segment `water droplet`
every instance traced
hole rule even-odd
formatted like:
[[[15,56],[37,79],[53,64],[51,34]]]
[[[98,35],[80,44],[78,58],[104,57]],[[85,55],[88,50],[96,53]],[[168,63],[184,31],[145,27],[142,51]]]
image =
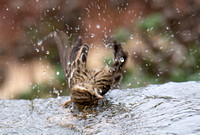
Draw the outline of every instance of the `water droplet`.
[[[91,38],[94,38],[95,36],[96,35],[92,33],[91,36]]]
[[[127,86],[131,86],[131,83],[128,83]]]
[[[141,41],[136,41],[136,44],[139,44],[140,42]]]
[[[122,56],[120,59],[121,62],[124,62],[124,58]]]
[[[98,25],[97,23],[96,28],[99,29],[100,27],[99,23]]]
[[[36,84],[31,88],[35,89],[37,85]]]
[[[88,27],[91,28],[91,25],[89,23]]]
[[[10,8],[6,8],[7,12],[9,9]]]
[[[43,74],[46,74],[46,71],[43,71]]]
[[[59,75],[60,74],[58,70],[56,73],[56,75]]]
[[[41,46],[41,50],[44,51],[44,46]]]
[[[103,92],[101,88],[99,91],[99,93],[102,93]]]
[[[46,54],[49,54],[51,52],[47,51],[46,50]]]
[[[133,35],[131,33],[130,39],[133,39]]]
[[[36,0],[36,2],[39,2],[39,0]]]
[[[39,46],[43,43],[42,39],[41,41],[40,39],[37,44]]]
[[[18,11],[20,8],[18,5],[17,7]]]
[[[36,52],[39,52],[39,50],[40,49],[36,48]]]
[[[181,13],[180,12],[179,8],[176,8],[177,13]]]

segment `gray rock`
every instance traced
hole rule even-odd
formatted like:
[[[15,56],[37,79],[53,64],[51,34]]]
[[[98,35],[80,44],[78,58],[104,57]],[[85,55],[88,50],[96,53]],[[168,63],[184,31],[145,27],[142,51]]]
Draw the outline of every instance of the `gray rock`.
[[[76,111],[71,106],[64,109],[59,105],[69,100],[69,97],[63,97],[46,99],[24,100],[0,100],[0,134],[31,134],[35,135],[42,134],[62,135],[66,134],[94,134],[103,135],[107,134],[109,135],[113,134],[118,135],[125,134],[129,135],[148,134],[178,134],[182,135],[195,134],[200,134],[200,82],[194,82],[174,83],[170,82],[162,85],[151,85],[147,87],[132,89],[118,90],[120,89],[112,90],[106,95],[106,99],[100,102],[99,105],[89,110],[85,109],[87,111],[81,112]]]

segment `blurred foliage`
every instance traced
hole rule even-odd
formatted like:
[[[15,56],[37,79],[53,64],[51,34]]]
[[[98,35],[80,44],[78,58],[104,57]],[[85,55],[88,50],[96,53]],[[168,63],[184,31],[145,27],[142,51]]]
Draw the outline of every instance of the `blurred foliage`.
[[[25,90],[25,91],[24,93],[20,93],[13,98],[20,99],[27,99],[42,98],[46,98],[50,97],[50,86],[48,84],[44,83],[45,84],[33,84],[33,88],[29,90]]]
[[[129,39],[130,35],[130,31],[127,30],[127,28],[120,27],[122,28],[118,28],[115,33],[114,39],[119,42],[127,42],[130,38]]]
[[[151,14],[142,20],[138,22],[138,27],[139,27],[145,31],[147,31],[151,29],[154,30],[161,30],[159,29],[164,27],[162,26],[165,26],[166,23],[162,15],[158,13],[154,13],[156,14]]]
[[[137,66],[133,67],[133,68],[128,70],[124,77],[122,85],[124,88],[128,86],[129,87],[138,87],[145,86],[149,84],[158,84],[171,81],[177,82],[192,81],[200,81],[200,72],[199,68],[200,62],[200,53],[199,40],[195,40],[197,42],[188,44],[188,46],[180,46],[186,49],[186,53],[183,57],[184,60],[179,64],[172,62],[171,57],[173,56],[167,51],[162,51],[162,49],[156,48],[155,44],[156,44],[152,37],[159,35],[159,39],[163,39],[168,43],[163,46],[169,45],[171,42],[178,41],[174,38],[174,34],[167,25],[167,23],[161,14],[151,14],[137,23],[137,28],[143,32],[139,33],[145,38],[144,42],[150,49],[154,53],[150,56],[146,56],[140,53],[135,55],[136,56],[136,60]],[[154,61],[152,58],[153,54],[154,56],[159,57],[160,61]],[[175,53],[180,50],[174,50],[174,54]],[[139,61],[137,61],[138,58],[139,56]],[[161,72],[162,74],[158,73]]]
[[[66,87],[65,81],[66,83],[66,81],[60,65],[56,65],[55,68],[56,73],[55,78],[54,78],[51,83],[53,84],[45,83],[36,83],[31,85],[33,86],[29,89],[22,93],[20,93],[13,98],[20,99],[26,99],[43,98],[48,98],[52,97],[56,98],[63,95],[69,95],[69,91],[70,92]]]

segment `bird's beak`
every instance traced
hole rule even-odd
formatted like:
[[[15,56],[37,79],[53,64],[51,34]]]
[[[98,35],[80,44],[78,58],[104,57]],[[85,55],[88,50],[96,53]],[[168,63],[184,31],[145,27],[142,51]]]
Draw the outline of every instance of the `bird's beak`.
[[[95,94],[95,99],[99,100],[104,98],[104,97],[98,94]]]

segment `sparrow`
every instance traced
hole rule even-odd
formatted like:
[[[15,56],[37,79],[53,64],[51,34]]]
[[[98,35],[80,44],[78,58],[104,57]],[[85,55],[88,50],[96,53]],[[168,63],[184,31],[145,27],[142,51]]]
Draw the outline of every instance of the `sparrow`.
[[[104,68],[100,69],[88,69],[86,65],[87,61],[88,51],[89,53],[89,47],[87,44],[83,44],[82,41],[81,36],[75,35],[72,41],[71,45],[70,45],[68,37],[64,32],[60,31],[58,32],[57,32],[54,39],[58,49],[60,60],[62,67],[63,72],[65,76],[66,82],[70,90],[70,94],[71,100],[63,104],[63,107],[66,107],[68,103],[72,101],[73,102],[78,105],[82,105],[86,106],[91,105],[95,103],[99,100],[103,98],[103,94],[104,95],[112,88],[117,84],[119,84],[122,78],[122,75],[121,70],[127,60],[128,55],[127,54],[123,49],[121,45],[115,41],[113,42],[114,56],[114,61],[112,66],[111,67],[105,66]]]

